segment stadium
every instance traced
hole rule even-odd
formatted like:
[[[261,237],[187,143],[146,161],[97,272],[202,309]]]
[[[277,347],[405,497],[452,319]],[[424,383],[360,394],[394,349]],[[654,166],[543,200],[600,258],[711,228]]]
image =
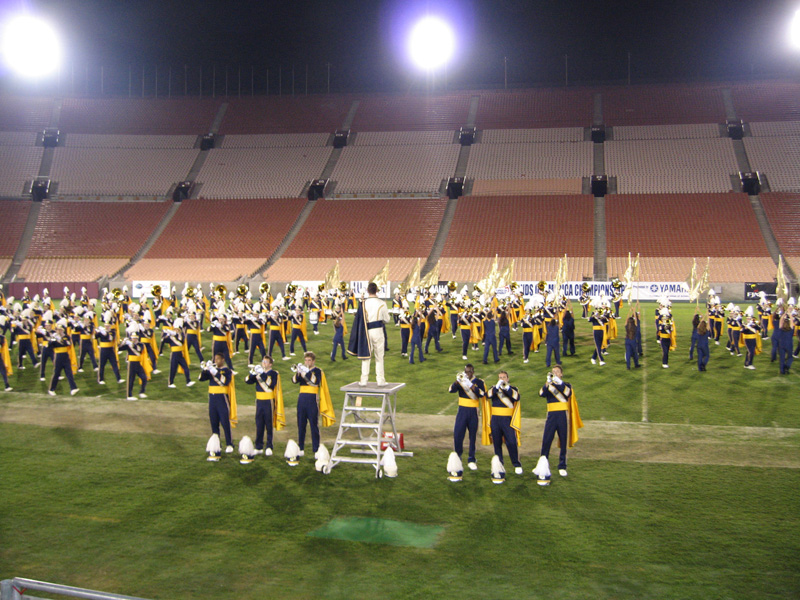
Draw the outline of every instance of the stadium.
[[[26,88],[5,72],[0,93],[0,272],[9,391],[0,393],[0,573],[2,600],[33,597],[252,598],[275,593],[287,598],[438,597],[675,598],[793,598],[800,592],[798,500],[800,432],[797,372],[779,365],[770,315],[749,370],[738,349],[711,342],[708,369],[699,371],[691,342],[695,314],[708,315],[711,294],[741,311],[795,304],[800,263],[800,82],[792,75],[649,82],[628,81],[457,85],[457,71],[404,91],[331,89],[321,75],[302,91],[293,67],[280,84],[244,70],[175,69],[135,73],[127,67],[59,72],[54,82]],[[39,328],[48,295],[54,312],[83,304],[98,327],[112,311],[124,338],[129,303],[150,311],[171,300],[175,318],[186,310],[206,300],[234,316],[238,304],[291,305],[298,289],[297,304],[308,325],[302,350],[268,346],[283,381],[286,427],[275,431],[275,453],[240,465],[238,452],[210,463],[204,450],[210,433],[206,384],[169,386],[170,356],[161,356],[141,398],[132,397],[123,353],[118,356],[120,376],[103,381],[88,366],[73,376],[79,391],[72,396],[48,365],[40,374],[12,334],[21,309],[32,308]],[[386,323],[386,379],[398,383],[388,431],[378,429],[378,462],[388,446],[398,451],[398,477],[385,477],[382,464],[337,464],[321,473],[309,451],[290,467],[283,451],[298,435],[291,366],[302,362],[306,343],[328,380],[336,423],[321,429],[322,442],[332,451],[348,415],[349,386],[359,379],[358,359],[337,360],[333,324],[340,301],[347,331],[356,328],[357,303],[373,280],[390,310],[399,290],[398,316],[423,304],[426,289],[447,323],[460,294],[473,303],[504,308],[518,291],[522,308],[538,293],[562,295],[575,317],[575,355],[561,355],[564,375],[580,400],[581,437],[569,451],[569,476],[558,477],[553,449],[551,485],[537,485],[536,464],[548,410],[539,393],[552,367],[544,345],[528,348],[520,326],[492,364],[483,339],[463,346],[456,319],[424,353],[425,363],[409,364],[400,322]],[[493,447],[478,443],[477,470],[447,480],[459,399],[448,391],[467,361],[489,388],[503,370],[521,395],[520,476],[507,463],[503,486],[489,470]],[[592,358],[594,326],[581,316],[580,294],[610,300],[623,280],[618,339],[608,339],[608,355]],[[245,336],[230,354],[238,385],[237,445],[256,425],[256,399],[244,378],[253,365]],[[625,318],[638,309],[641,317],[641,369],[625,368]],[[677,342],[664,369],[656,303],[668,299]],[[194,382],[205,367],[192,353],[185,376]],[[213,346],[210,330],[203,327],[205,359]],[[314,295],[331,303],[315,314]],[[791,335],[799,350],[797,318]]]

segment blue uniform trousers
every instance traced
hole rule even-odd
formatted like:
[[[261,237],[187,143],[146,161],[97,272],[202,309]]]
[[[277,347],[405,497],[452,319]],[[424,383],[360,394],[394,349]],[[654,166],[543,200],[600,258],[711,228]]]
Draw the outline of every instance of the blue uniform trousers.
[[[792,351],[793,340],[792,339],[792,331],[780,331],[780,335],[778,341],[780,360],[780,372],[783,374],[788,373],[794,358]]]
[[[478,408],[459,406],[454,427],[454,450],[460,458],[463,453],[463,445],[465,434],[469,431],[469,447],[468,462],[476,462],[475,456],[476,446],[476,439],[479,425],[478,412]]]
[[[294,353],[294,349],[295,343],[298,339],[304,353],[307,351],[305,340],[303,336],[302,331],[298,329],[293,329],[290,344],[290,353]],[[336,342],[336,336],[334,336],[334,345]]]
[[[510,326],[499,326],[499,354],[502,355],[504,346],[505,345],[508,354],[512,354],[511,345],[510,330]]]
[[[400,335],[401,333],[401,354],[406,355],[408,352],[408,347],[410,336],[411,329],[405,328],[401,326]]]
[[[97,368],[98,366],[94,351],[93,345],[91,340],[81,340],[80,346],[79,369],[82,369],[84,361],[87,356],[90,358],[93,368]]]
[[[256,413],[255,417],[256,425],[256,432],[255,449],[262,450],[265,448],[264,443],[264,434],[266,430],[266,448],[273,449],[273,404],[271,400],[256,400]]]
[[[248,358],[248,364],[255,364],[254,359],[256,350],[260,350],[259,351],[261,355],[261,361],[266,355],[266,350],[261,336],[259,332],[259,334],[250,335],[250,346]]]
[[[497,345],[497,338],[493,333],[492,335],[486,335],[484,339],[484,351],[483,362],[486,363],[488,362],[489,350],[491,346],[493,353],[493,358],[495,363],[499,362],[498,350]]]
[[[546,366],[549,367],[551,366],[551,354],[554,353],[555,359],[556,364],[560,364],[560,351],[559,347],[558,338],[553,342],[548,341],[546,347]]]
[[[20,339],[22,340],[17,340],[18,344],[18,355],[19,359],[18,363],[18,367],[23,367],[23,359],[26,354],[29,356],[34,367],[38,367],[38,362],[33,350],[32,342],[28,339]]]
[[[436,351],[441,351],[442,349],[440,343],[440,321],[435,320],[433,325],[429,327],[425,347],[425,353],[429,353],[429,347],[431,340],[434,340]]]
[[[410,364],[414,364],[414,357],[415,349],[417,349],[419,353],[419,362],[424,362],[425,360],[423,352],[421,335],[415,332],[411,339],[411,348],[409,356],[409,360]]]
[[[128,397],[132,397],[135,378],[139,378],[141,383],[140,392],[141,394],[145,394],[147,381],[144,369],[140,362],[128,362],[127,383],[127,393]]]
[[[700,336],[697,346],[697,362],[699,371],[706,371],[706,367],[709,361],[710,356],[709,349],[709,339],[705,336]]]
[[[630,369],[631,365],[631,358],[633,358],[635,367],[639,367],[638,353],[636,350],[636,339],[630,339],[626,337],[625,340],[625,357],[627,369]]]
[[[347,359],[345,344],[344,345],[343,329],[339,328],[336,332],[333,338],[333,346],[331,356],[331,360],[334,361],[336,356],[337,350],[337,346],[341,348],[342,357],[343,361]]]
[[[522,341],[523,339],[523,357],[526,361],[529,355],[531,346],[533,342],[533,332],[523,332]]]
[[[104,381],[104,376],[105,366],[108,362],[111,366],[117,382],[121,379],[119,372],[119,370],[116,353],[113,348],[100,348],[100,356],[98,376],[98,381]]]
[[[306,431],[306,422],[310,428],[313,452],[316,453],[319,448],[320,438],[319,427],[318,422],[319,410],[315,394],[300,393],[298,397],[297,409],[298,431],[298,445],[301,450],[304,450]]]
[[[469,345],[469,341],[471,336],[471,329],[460,329],[461,333],[462,341],[462,356],[466,356]]]
[[[231,431],[229,408],[225,394],[209,394],[209,416],[212,433],[219,435],[221,426],[225,435],[226,446],[233,446]]]
[[[558,469],[566,469],[567,441],[567,416],[566,411],[557,411],[548,413],[544,429],[541,454],[549,458],[550,448],[557,432],[560,444],[560,452]]]
[[[280,331],[270,330],[269,337],[269,344],[268,355],[273,356],[273,351],[275,344],[277,344],[284,358],[286,356],[285,347],[282,335]]]
[[[204,361],[203,355],[201,351],[197,335],[193,334],[187,334],[186,341],[187,339],[187,347],[194,350],[200,362]]]
[[[694,351],[698,343],[699,338],[699,334],[698,334],[696,329],[693,329],[691,336],[691,342],[689,354],[689,358],[691,361],[694,357]]]
[[[186,383],[190,383],[189,367],[181,350],[176,352],[171,352],[170,363],[170,369],[168,381],[169,385],[173,384],[179,366],[183,368],[184,374],[186,379]]]
[[[63,372],[67,379],[70,389],[74,390],[78,388],[74,380],[70,358],[68,353],[60,353],[55,355],[54,356],[54,371],[50,386],[50,391],[55,391],[60,375]]]
[[[509,456],[514,467],[521,467],[518,454],[518,450],[515,431],[511,426],[511,416],[491,416],[490,425],[493,444],[494,452],[500,459],[503,464],[503,439],[505,442]]]

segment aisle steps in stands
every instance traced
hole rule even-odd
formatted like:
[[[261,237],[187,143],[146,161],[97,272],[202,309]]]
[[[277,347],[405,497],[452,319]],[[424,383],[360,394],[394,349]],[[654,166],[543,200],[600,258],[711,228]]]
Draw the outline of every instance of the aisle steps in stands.
[[[42,202],[33,202],[26,223],[19,245],[10,265],[2,281],[13,282],[15,279],[28,253],[36,227],[42,206]]]
[[[256,277],[263,273],[281,257],[294,239],[300,230],[316,204],[316,201],[309,200],[303,208],[292,227],[279,245],[266,262],[253,272],[250,276],[251,278]]]
[[[182,204],[178,202],[173,202],[162,219],[142,246],[126,265],[110,276],[110,280],[121,276],[136,263],[147,253],[163,232],[173,217],[178,211]]]

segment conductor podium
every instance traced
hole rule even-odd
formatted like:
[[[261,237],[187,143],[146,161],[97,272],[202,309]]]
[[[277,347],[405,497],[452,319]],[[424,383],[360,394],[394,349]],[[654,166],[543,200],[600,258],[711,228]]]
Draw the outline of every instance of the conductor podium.
[[[376,478],[382,475],[381,462],[386,447],[392,447],[396,456],[413,456],[413,452],[406,452],[401,449],[395,424],[397,392],[406,384],[389,382],[382,386],[370,381],[365,387],[355,382],[339,388],[345,393],[344,402],[337,437],[334,443],[329,465],[325,468],[327,473],[340,463],[351,463],[370,464],[375,468]]]

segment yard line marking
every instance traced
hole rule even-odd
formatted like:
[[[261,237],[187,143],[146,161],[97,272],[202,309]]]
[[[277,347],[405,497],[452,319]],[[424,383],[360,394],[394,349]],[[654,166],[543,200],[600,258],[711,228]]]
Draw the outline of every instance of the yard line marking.
[[[642,372],[642,422],[649,423],[649,410],[647,394],[647,369],[643,365]],[[645,334],[645,325],[646,321],[642,321],[640,316],[641,330],[643,359],[647,355],[646,348],[646,343],[647,337]]]

